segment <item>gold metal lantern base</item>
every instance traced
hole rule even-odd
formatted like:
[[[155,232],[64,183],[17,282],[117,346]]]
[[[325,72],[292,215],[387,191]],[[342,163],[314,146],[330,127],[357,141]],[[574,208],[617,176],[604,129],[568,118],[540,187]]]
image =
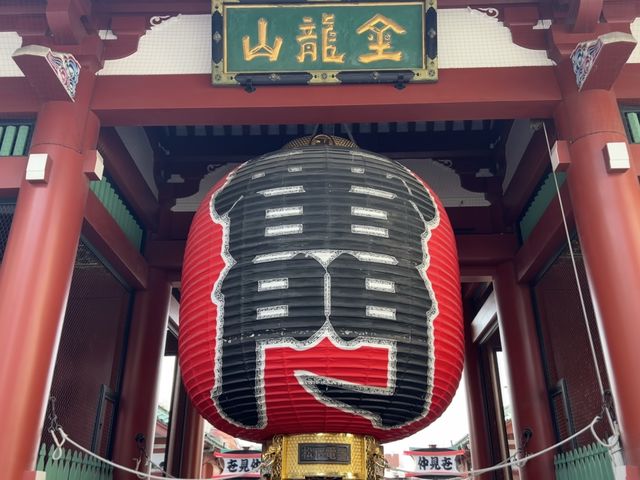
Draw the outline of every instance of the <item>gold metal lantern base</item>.
[[[271,480],[338,479],[371,480],[381,480],[384,475],[384,461],[383,448],[373,437],[369,436],[346,434],[331,434],[319,433],[317,434],[282,435],[275,436],[263,447],[263,464],[266,468],[265,472],[271,476]]]

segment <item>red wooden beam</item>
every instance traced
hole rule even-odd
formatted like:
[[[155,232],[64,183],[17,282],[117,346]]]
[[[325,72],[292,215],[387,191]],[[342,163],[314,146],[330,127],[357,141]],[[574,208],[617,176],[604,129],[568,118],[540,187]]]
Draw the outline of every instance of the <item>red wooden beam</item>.
[[[521,118],[550,117],[561,98],[553,67],[520,67],[507,68],[441,69],[439,82],[432,84],[411,84],[401,91],[389,85],[280,86],[262,87],[250,94],[238,87],[213,88],[208,74],[129,76],[100,76],[97,80],[91,108],[100,118],[103,125],[244,124],[270,124],[285,123],[405,121]]]
[[[95,247],[105,259],[130,286],[136,289],[145,289],[147,284],[148,270],[147,263],[142,255],[135,249],[116,222],[93,192],[89,190],[85,211],[82,233],[91,244]]]
[[[5,77],[0,79],[0,113],[3,118],[34,118],[39,110],[40,102],[31,86],[25,77]]]
[[[496,207],[492,206],[485,207],[447,207],[446,210],[455,233],[462,234],[489,234],[497,231],[495,219],[495,213]]]
[[[552,201],[527,239],[516,254],[515,263],[516,274],[519,282],[523,283],[532,281],[535,277],[566,242],[566,236],[558,198],[556,197]],[[559,187],[570,231],[574,229],[573,212],[566,183]]]
[[[482,342],[493,330],[493,329],[497,327],[497,304],[495,294],[495,292],[492,292],[481,307],[471,323],[470,327],[472,339],[474,343]]]
[[[569,15],[567,21],[571,25],[574,32],[592,32],[595,27],[599,22],[604,2],[604,0],[571,0],[569,3]]]
[[[0,158],[0,198],[5,198],[16,197],[19,191],[21,182],[25,175],[26,167],[28,158],[25,156],[11,156]]]
[[[159,205],[151,190],[138,169],[129,152],[114,128],[108,127],[101,130],[98,142],[98,149],[104,158],[106,171],[115,182],[123,195],[135,213],[147,228],[155,231],[157,226]]]
[[[100,15],[111,14],[127,14],[134,13],[158,16],[173,14],[209,14],[211,10],[211,0],[181,0],[177,2],[173,0],[146,0],[142,2],[133,2],[129,0],[108,0],[110,1],[94,2],[92,12]],[[537,6],[538,0],[438,0],[438,8],[462,8],[478,6],[526,5]],[[40,4],[15,0],[3,0],[4,4],[0,5],[0,17],[11,15],[44,15],[46,6],[44,2]]]
[[[92,107],[96,110],[104,125],[254,124],[370,121],[412,121],[470,119],[532,118],[550,118],[553,110],[561,99],[553,67],[521,67],[512,68],[440,69],[440,82],[433,84],[411,84],[401,92],[388,85],[348,85],[326,86],[264,87],[249,95],[240,88],[212,88],[208,75],[99,76]],[[39,108],[38,100],[24,77],[0,78],[0,114],[5,118],[34,118]],[[620,103],[640,104],[640,64],[626,64],[613,87]]]
[[[145,250],[145,255],[151,267],[167,270],[181,270],[185,245],[185,240],[151,240],[147,242]]]
[[[517,252],[518,244],[515,234],[491,234],[489,235],[456,235],[456,241],[458,250],[459,262],[461,266],[494,266],[512,259]]]
[[[613,89],[619,102],[619,103],[634,104],[640,104],[640,91],[637,86],[640,85],[640,64],[636,63],[634,64],[627,64],[621,68],[622,70],[615,83]]]
[[[515,222],[522,212],[531,196],[540,182],[543,175],[550,165],[548,155],[548,150],[546,141],[544,131],[538,130],[531,139],[526,149],[514,175],[505,193],[502,201],[504,212],[505,224],[510,225]],[[549,142],[553,142],[553,135]]]
[[[632,164],[632,168],[634,168],[636,174],[640,179],[640,144],[629,144],[630,151]]]

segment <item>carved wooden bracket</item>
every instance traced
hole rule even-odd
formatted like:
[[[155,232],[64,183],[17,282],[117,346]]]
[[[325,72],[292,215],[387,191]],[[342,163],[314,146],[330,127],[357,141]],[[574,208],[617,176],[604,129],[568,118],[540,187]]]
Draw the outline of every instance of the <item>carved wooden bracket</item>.
[[[22,71],[38,96],[44,100],[74,100],[79,79],[81,66],[75,57],[70,54],[53,51],[47,47],[35,45],[31,45],[18,49],[13,55],[13,59]]]
[[[548,56],[558,64],[569,58],[578,43],[589,41],[607,33],[614,32],[630,33],[630,25],[640,14],[640,1],[636,0],[553,0],[536,6],[515,4],[502,6],[500,17],[511,32],[514,43],[526,48],[544,50],[548,50]]]
[[[582,42],[577,45],[571,55],[571,60],[578,90],[597,89],[610,89],[617,78],[626,62],[637,44],[635,39],[630,33],[611,32],[600,36],[595,40],[587,42]]]

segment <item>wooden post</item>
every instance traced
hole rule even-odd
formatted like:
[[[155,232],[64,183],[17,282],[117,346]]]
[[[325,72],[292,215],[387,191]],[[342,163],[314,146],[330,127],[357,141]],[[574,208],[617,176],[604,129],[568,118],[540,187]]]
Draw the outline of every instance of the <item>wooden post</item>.
[[[51,101],[43,104],[37,118],[30,154],[46,155],[46,175],[44,181],[29,181],[23,177],[10,233],[0,272],[0,393],[0,410],[3,414],[4,435],[0,435],[0,462],[3,478],[19,480],[31,476],[35,466],[39,442],[72,275],[88,189],[88,180],[83,171],[84,154],[96,148],[99,126],[97,118],[87,109],[93,89],[94,74],[87,70],[81,78],[75,103],[68,101]]]
[[[603,90],[591,90],[580,92],[565,93],[564,98],[555,115],[560,138],[568,141],[572,164],[568,171],[568,184],[594,306],[617,414],[620,425],[629,479],[640,479],[640,384],[637,370],[640,363],[640,349],[637,342],[640,337],[640,266],[640,190],[637,175],[632,168],[625,171],[612,172],[608,170],[604,151],[608,143],[620,141],[631,155],[614,92]]]
[[[131,468],[135,468],[135,460],[140,454],[135,438],[141,433],[145,439],[145,448],[149,458],[153,451],[156,417],[158,383],[166,337],[171,286],[164,271],[150,268],[147,289],[136,293],[132,323],[128,341],[126,361],[115,432],[113,461]],[[114,470],[114,479],[129,479],[130,475]]]
[[[487,401],[485,397],[483,385],[482,366],[480,356],[481,352],[478,345],[474,344],[470,325],[473,320],[469,306],[465,304],[465,358],[464,377],[467,393],[467,403],[469,419],[472,468],[476,470],[492,466],[493,462],[490,445],[490,432],[495,426],[490,425],[487,414]],[[481,480],[492,478],[492,473],[477,477]]]
[[[526,451],[530,453],[537,452],[555,443],[555,436],[553,432],[549,402],[540,353],[537,333],[532,309],[530,293],[527,286],[518,283],[512,261],[497,266],[494,287],[498,308],[498,317],[502,348],[506,356],[509,381],[511,388],[513,430],[517,447],[522,448],[521,438],[527,428],[532,434],[526,446]],[[553,452],[527,462],[521,473],[521,480],[554,479]]]

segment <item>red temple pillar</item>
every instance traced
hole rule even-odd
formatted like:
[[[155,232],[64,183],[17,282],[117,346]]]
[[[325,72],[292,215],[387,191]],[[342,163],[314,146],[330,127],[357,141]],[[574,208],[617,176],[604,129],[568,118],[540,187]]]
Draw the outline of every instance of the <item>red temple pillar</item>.
[[[0,442],[0,462],[3,478],[21,480],[34,470],[37,452],[74,265],[88,190],[88,180],[83,171],[84,154],[95,148],[99,127],[98,119],[87,108],[93,87],[94,75],[88,71],[81,76],[76,101],[54,101],[43,104],[38,115],[29,154],[47,154],[48,179],[36,183],[23,179],[0,272],[0,404],[3,420]]]
[[[476,470],[493,465],[490,444],[489,433],[492,428],[488,421],[484,391],[483,387],[482,366],[480,358],[480,347],[473,342],[470,323],[473,319],[469,307],[465,306],[465,357],[464,376],[467,395],[467,403],[469,420],[472,468]],[[476,477],[479,479],[492,478],[492,473]]]
[[[185,418],[185,424],[182,450],[183,448],[183,459],[181,471],[181,476],[185,478],[200,478],[202,467],[204,444],[204,420],[187,397],[188,403]]]
[[[131,468],[135,468],[135,461],[140,455],[136,439],[139,434],[144,435],[146,452],[151,458],[155,431],[158,386],[162,359],[164,352],[168,318],[168,312],[171,289],[166,273],[157,269],[150,269],[148,280],[147,289],[136,293],[132,320],[127,349],[127,354],[120,399],[114,442],[113,461]],[[132,475],[114,471],[114,479],[130,479]]]
[[[181,379],[179,366],[177,366],[171,408],[170,429],[167,441],[167,465],[166,472],[177,477],[181,476],[182,456],[182,450],[186,421],[186,404],[188,400],[188,394]]]
[[[580,239],[611,385],[622,434],[622,439],[630,478],[638,479],[640,466],[640,384],[638,373],[640,362],[640,294],[640,188],[637,175],[633,169],[615,172],[608,171],[604,150],[608,142],[623,142],[628,149],[627,140],[616,98],[612,92],[603,89],[565,94],[563,102],[557,109],[555,117],[561,139],[568,140],[571,163],[568,172],[568,182],[575,220]]]
[[[204,421],[193,405],[182,381],[178,379],[175,388],[172,406],[171,425],[170,437],[168,443],[168,459],[167,472],[173,475],[184,478],[199,478],[202,470],[202,466],[204,447]]]
[[[523,433],[528,429],[532,434],[525,448],[526,452],[531,453],[537,452],[556,443],[552,425],[549,402],[529,290],[526,285],[518,284],[513,263],[507,262],[498,266],[494,280],[494,287],[498,308],[498,317],[502,348],[507,361],[508,374],[511,390],[513,430],[517,447],[522,448]],[[521,480],[555,479],[553,456],[552,452],[528,462],[521,472]]]

